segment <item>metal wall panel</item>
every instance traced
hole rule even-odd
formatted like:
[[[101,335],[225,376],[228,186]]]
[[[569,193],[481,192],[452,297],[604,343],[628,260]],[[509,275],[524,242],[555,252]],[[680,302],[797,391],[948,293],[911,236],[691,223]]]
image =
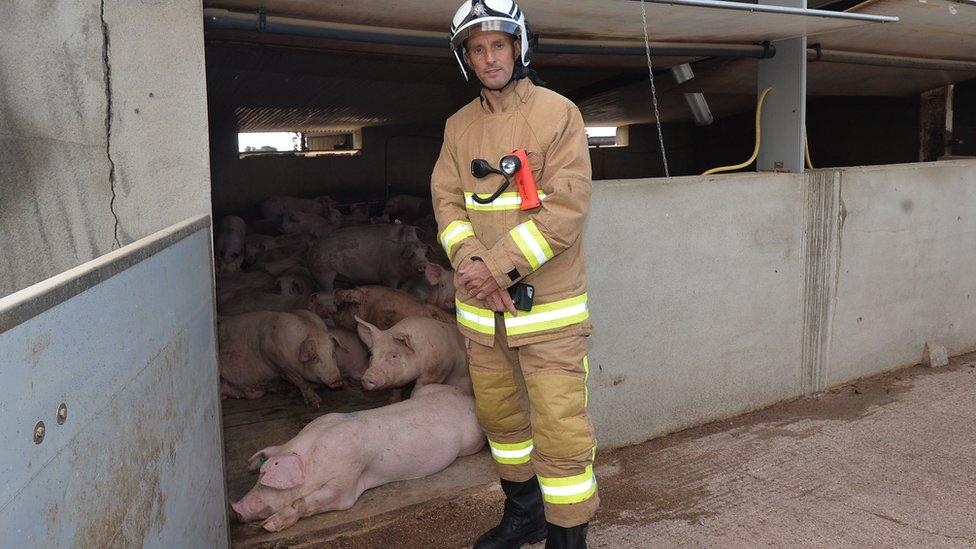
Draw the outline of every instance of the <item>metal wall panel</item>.
[[[0,478],[0,545],[7,547],[206,547],[227,546],[227,534],[216,362],[209,218],[200,218],[168,229],[0,301],[0,346]],[[44,421],[46,433],[40,445],[33,442],[36,422]],[[59,404],[66,403],[67,417],[62,426],[56,421]]]

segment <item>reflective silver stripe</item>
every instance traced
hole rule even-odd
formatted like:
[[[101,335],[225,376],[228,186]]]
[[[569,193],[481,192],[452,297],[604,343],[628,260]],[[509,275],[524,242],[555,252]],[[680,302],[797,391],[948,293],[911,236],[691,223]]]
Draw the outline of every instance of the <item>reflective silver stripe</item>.
[[[490,447],[491,454],[501,458],[521,458],[531,454],[534,446],[528,446],[527,448],[516,450],[503,450],[492,447]]]
[[[570,496],[585,493],[593,487],[595,480],[591,475],[587,480],[579,483],[565,486],[548,486],[540,481],[540,488],[544,495],[553,496]]]

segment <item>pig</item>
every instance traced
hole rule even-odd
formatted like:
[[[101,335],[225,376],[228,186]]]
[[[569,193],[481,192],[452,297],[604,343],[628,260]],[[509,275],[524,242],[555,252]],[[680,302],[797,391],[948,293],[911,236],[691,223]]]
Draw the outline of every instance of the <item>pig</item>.
[[[359,336],[371,354],[370,365],[362,378],[362,387],[368,391],[401,387],[415,381],[415,388],[425,385],[439,383],[456,386],[467,394],[473,394],[464,339],[454,324],[423,317],[407,317],[387,330],[383,330],[357,317]]]
[[[365,284],[378,283],[395,288],[426,268],[426,246],[419,241],[414,227],[403,225],[365,225],[340,229],[315,244],[308,252],[307,263],[321,290],[329,293],[333,291],[336,276],[340,274],[356,283]]]
[[[343,377],[357,382],[361,381],[363,375],[369,366],[369,354],[356,332],[340,328],[330,329],[331,334],[337,338],[336,348],[337,352],[336,357],[338,366]]]
[[[398,219],[405,223],[412,223],[424,216],[432,212],[432,203],[430,198],[407,195],[395,195],[387,200],[384,208],[383,213],[388,215],[391,219]]]
[[[370,222],[369,207],[367,203],[359,203],[351,206],[349,214],[342,217],[341,224],[343,227],[367,224]]]
[[[286,245],[273,248],[259,253],[255,256],[253,261],[248,270],[254,270],[254,266],[270,263],[293,256],[302,256],[308,249],[300,245],[290,246],[292,245]]]
[[[412,279],[403,286],[403,290],[422,302],[430,304],[447,311],[453,311],[455,307],[455,299],[456,291],[454,283],[454,271],[428,261],[423,274]]]
[[[230,298],[218,303],[217,310],[220,315],[234,315],[257,311],[289,311],[306,308],[325,320],[329,320],[336,315],[336,309],[333,297],[329,294],[314,293],[309,296],[297,295],[285,295],[264,291],[255,290],[239,292]]]
[[[483,447],[485,439],[474,414],[474,399],[454,387],[442,385],[428,385],[418,389],[411,399],[388,406],[351,413],[332,413],[316,418],[285,444],[262,449],[249,459],[248,469],[261,471],[257,483],[243,498],[230,505],[241,522],[263,520],[262,526],[266,531],[277,532],[294,525],[298,520],[315,514],[351,508],[365,490],[396,481],[425,477],[443,470],[459,457],[473,454]]]
[[[244,260],[244,241],[247,228],[246,224],[242,218],[228,214],[221,219],[215,241],[216,269],[217,274],[228,274],[240,271]]]
[[[276,278],[284,274],[297,268],[304,268],[304,256],[300,254],[296,255],[286,255],[280,259],[272,261],[257,263],[248,268],[252,270],[264,272]]]
[[[262,311],[218,317],[218,361],[222,396],[253,399],[263,395],[267,387],[282,378],[298,387],[307,405],[318,408],[322,402],[309,382],[325,384],[335,389],[343,384],[335,359],[335,340],[320,317],[307,310],[296,310],[288,312]]]
[[[245,238],[245,258],[244,265],[250,265],[256,263],[262,254],[269,251],[281,248],[287,248],[296,250],[296,252],[305,252],[312,241],[314,241],[314,236],[305,234],[298,234],[296,235],[286,235],[277,237],[268,235],[250,235]]]
[[[338,290],[334,292],[337,309],[336,325],[351,330],[357,330],[357,316],[382,330],[388,329],[404,318],[415,316],[433,318],[442,322],[454,323],[456,319],[452,315],[432,305],[420,303],[411,295],[403,291],[376,285],[367,285],[348,290]]]
[[[277,277],[275,281],[275,285],[277,293],[285,295],[308,297],[316,288],[315,282],[309,272],[305,267],[296,266],[286,271]]]
[[[216,281],[216,296],[218,305],[240,293],[252,292],[258,290],[269,290],[273,288],[275,283],[275,278],[266,273],[262,272],[237,272],[232,274],[218,275]]]
[[[300,212],[321,215],[329,209],[335,207],[335,203],[329,196],[322,196],[310,199],[287,196],[273,196],[263,200],[260,207],[263,216],[266,218],[276,218],[294,212]]]
[[[330,209],[326,217],[315,214],[300,212],[293,212],[283,215],[278,229],[284,234],[311,234],[318,238],[322,238],[333,232],[341,226],[343,216],[338,210]]]
[[[265,235],[279,235],[280,217],[275,217],[271,218],[253,221],[247,225],[248,234]]]

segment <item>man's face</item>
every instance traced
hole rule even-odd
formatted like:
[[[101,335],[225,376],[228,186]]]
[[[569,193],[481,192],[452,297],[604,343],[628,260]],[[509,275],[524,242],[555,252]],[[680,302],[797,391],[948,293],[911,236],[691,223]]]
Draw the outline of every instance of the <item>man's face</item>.
[[[493,89],[499,89],[505,86],[512,77],[516,59],[520,54],[520,48],[511,35],[498,31],[486,31],[475,34],[467,39],[465,55],[469,65],[486,88]]]

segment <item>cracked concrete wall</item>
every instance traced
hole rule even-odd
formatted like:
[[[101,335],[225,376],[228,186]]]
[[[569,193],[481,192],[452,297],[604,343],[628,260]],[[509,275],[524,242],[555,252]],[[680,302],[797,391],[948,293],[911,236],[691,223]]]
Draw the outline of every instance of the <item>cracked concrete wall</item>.
[[[0,296],[7,295],[189,217],[210,211],[209,164],[201,4],[162,0],[133,2],[91,0],[82,2],[7,2],[0,23]]]

